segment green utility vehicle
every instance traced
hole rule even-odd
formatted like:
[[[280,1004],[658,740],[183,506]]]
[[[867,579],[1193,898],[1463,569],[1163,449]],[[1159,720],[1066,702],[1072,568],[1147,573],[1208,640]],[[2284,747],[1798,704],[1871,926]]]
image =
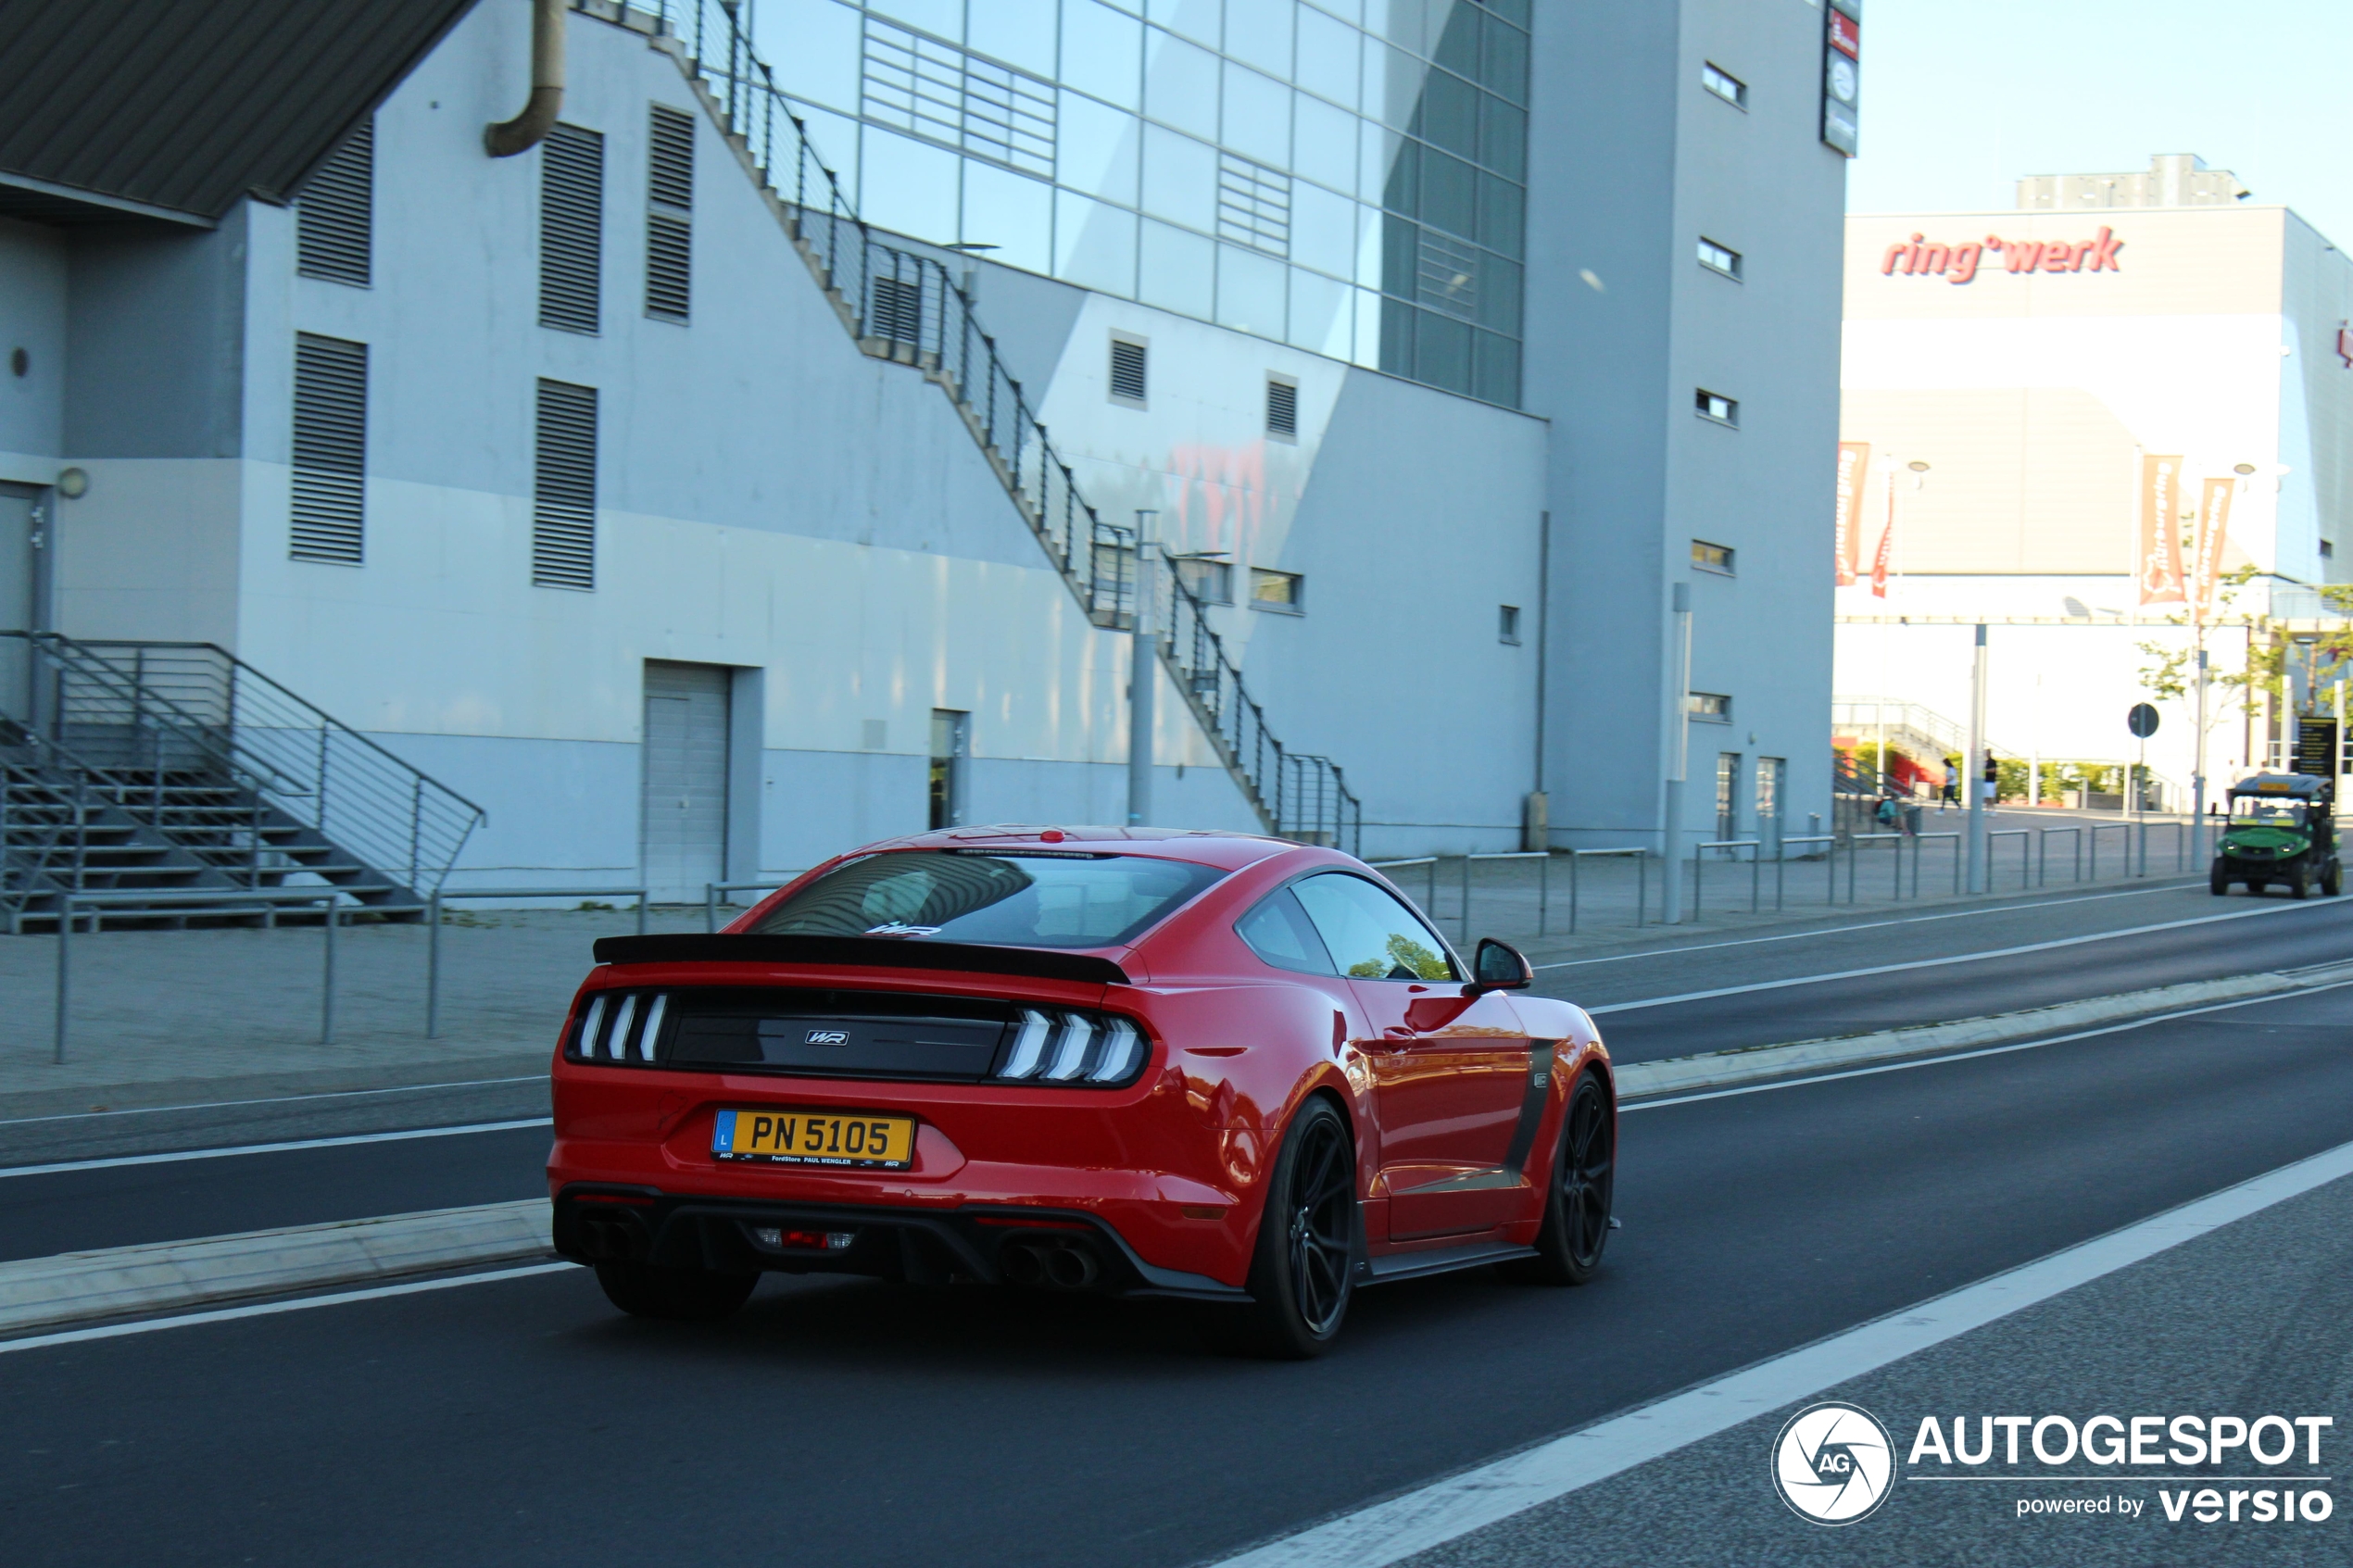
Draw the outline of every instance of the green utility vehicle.
[[[2233,882],[2244,882],[2251,894],[2261,894],[2273,882],[2285,886],[2295,897],[2303,898],[2316,884],[2323,895],[2335,897],[2340,891],[2341,871],[2333,811],[2334,781],[2312,774],[2264,774],[2244,779],[2228,791],[2230,818],[2210,869],[2210,892],[2222,896]]]

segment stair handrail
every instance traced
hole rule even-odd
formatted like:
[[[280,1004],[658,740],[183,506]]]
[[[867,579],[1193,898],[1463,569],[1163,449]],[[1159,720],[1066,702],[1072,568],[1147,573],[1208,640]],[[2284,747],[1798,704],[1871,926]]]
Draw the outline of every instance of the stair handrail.
[[[133,728],[144,722],[171,734],[246,789],[277,802],[290,816],[368,859],[371,870],[387,876],[405,872],[411,891],[427,895],[443,883],[474,829],[487,821],[487,812],[477,805],[218,645],[207,642],[66,638],[57,633],[0,633],[28,640],[35,658],[96,684],[104,696],[127,707]],[[355,746],[410,797],[406,810],[346,791],[335,803],[344,819],[376,844],[351,843],[352,832],[333,826],[324,796],[325,768],[336,746]],[[196,656],[223,671],[220,721],[191,710],[150,676],[144,659],[150,651]],[[262,753],[255,734],[317,734],[321,771],[311,786]],[[286,722],[254,722],[245,716],[254,704],[246,693],[256,689],[294,717]],[[430,858],[423,839],[429,797],[434,832]],[[107,651],[132,653],[129,668]]]
[[[708,90],[749,161],[786,209],[795,235],[820,263],[847,324],[871,354],[917,366],[941,383],[1092,622],[1131,626],[1133,544],[1116,557],[1107,594],[1101,546],[1122,531],[1106,523],[1078,492],[1075,476],[977,317],[971,295],[937,258],[884,244],[858,213],[744,31],[740,0],[650,0],[652,23]],[[1269,830],[1353,847],[1361,836],[1362,806],[1328,758],[1289,751],[1265,730],[1263,712],[1208,618],[1206,601],[1173,570],[1154,574],[1171,583],[1171,612],[1157,646],[1187,701]],[[1302,821],[1285,803],[1299,795],[1316,800],[1314,821]],[[794,163],[789,180],[779,175],[779,137]],[[1293,770],[1313,774],[1313,791],[1290,787]],[[575,0],[576,7],[598,15],[622,7]],[[1206,680],[1218,699],[1205,704],[1198,686]]]

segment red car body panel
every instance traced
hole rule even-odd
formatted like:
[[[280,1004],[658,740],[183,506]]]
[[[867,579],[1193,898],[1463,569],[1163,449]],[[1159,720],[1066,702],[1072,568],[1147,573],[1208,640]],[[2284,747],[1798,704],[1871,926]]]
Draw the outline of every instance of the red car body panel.
[[[1126,985],[954,971],[724,961],[601,963],[583,983],[561,1040],[599,992],[620,988],[781,986],[1004,999],[1126,1014],[1148,1038],[1149,1060],[1131,1085],[1109,1090],[1023,1083],[885,1081],[583,1061],[558,1047],[552,1066],[555,1141],[547,1168],[560,1252],[587,1258],[571,1214],[759,1209],[839,1214],[844,1225],[891,1219],[988,1225],[1096,1225],[1140,1265],[1143,1287],[1202,1296],[1246,1286],[1270,1168],[1290,1122],[1309,1095],[1326,1094],[1342,1108],[1356,1143],[1365,1247],[1370,1259],[1476,1244],[1528,1245],[1542,1216],[1559,1126],[1573,1085],[1589,1070],[1610,1087],[1607,1055],[1589,1016],[1568,1003],[1443,982],[1357,981],[1270,967],[1235,932],[1235,923],[1268,894],[1307,872],[1342,869],[1397,891],[1361,863],[1335,850],[1243,836],[1150,830],[958,829],[874,845],[815,868],[730,924],[728,934],[749,932],[774,904],[853,857],[911,849],[1017,847],[1055,843],[1210,864],[1228,873],[1127,946],[1078,950],[1119,965]],[[919,1129],[911,1170],[844,1170],[720,1162],[711,1152],[717,1112],[761,1108],[856,1110],[913,1117]],[[1530,1072],[1531,1041],[1552,1046],[1550,1070]]]

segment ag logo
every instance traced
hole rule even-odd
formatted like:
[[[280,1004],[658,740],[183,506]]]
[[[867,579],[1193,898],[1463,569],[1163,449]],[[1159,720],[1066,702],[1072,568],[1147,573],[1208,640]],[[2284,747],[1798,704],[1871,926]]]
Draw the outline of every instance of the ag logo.
[[[1772,1451],[1773,1478],[1782,1499],[1792,1510],[1811,1522],[1832,1526],[1854,1523],[1874,1512],[1883,1502],[1893,1480],[1893,1444],[1885,1428],[1869,1412],[1852,1404],[1831,1401],[1808,1406],[1792,1417],[1775,1440]]]

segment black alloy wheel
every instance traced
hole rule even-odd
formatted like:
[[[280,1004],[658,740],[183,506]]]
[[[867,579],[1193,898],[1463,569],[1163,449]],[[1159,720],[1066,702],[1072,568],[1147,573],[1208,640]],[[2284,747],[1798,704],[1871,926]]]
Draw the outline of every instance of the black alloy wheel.
[[[1309,1099],[1292,1122],[1270,1176],[1249,1283],[1251,1305],[1227,1310],[1213,1323],[1216,1336],[1229,1350],[1278,1359],[1306,1359],[1321,1354],[1336,1338],[1353,1295],[1356,1225],[1355,1154],[1346,1123],[1328,1100],[1319,1098]]]
[[[758,1273],[722,1273],[699,1269],[661,1267],[642,1263],[608,1261],[595,1265],[598,1282],[612,1305],[634,1316],[673,1321],[710,1322],[729,1317],[742,1306],[758,1284]]]
[[[1588,1070],[1574,1087],[1556,1144],[1548,1200],[1534,1245],[1537,1256],[1506,1266],[1512,1277],[1546,1285],[1577,1286],[1589,1282],[1598,1271],[1610,1227],[1614,1187],[1615,1111],[1599,1074]]]

